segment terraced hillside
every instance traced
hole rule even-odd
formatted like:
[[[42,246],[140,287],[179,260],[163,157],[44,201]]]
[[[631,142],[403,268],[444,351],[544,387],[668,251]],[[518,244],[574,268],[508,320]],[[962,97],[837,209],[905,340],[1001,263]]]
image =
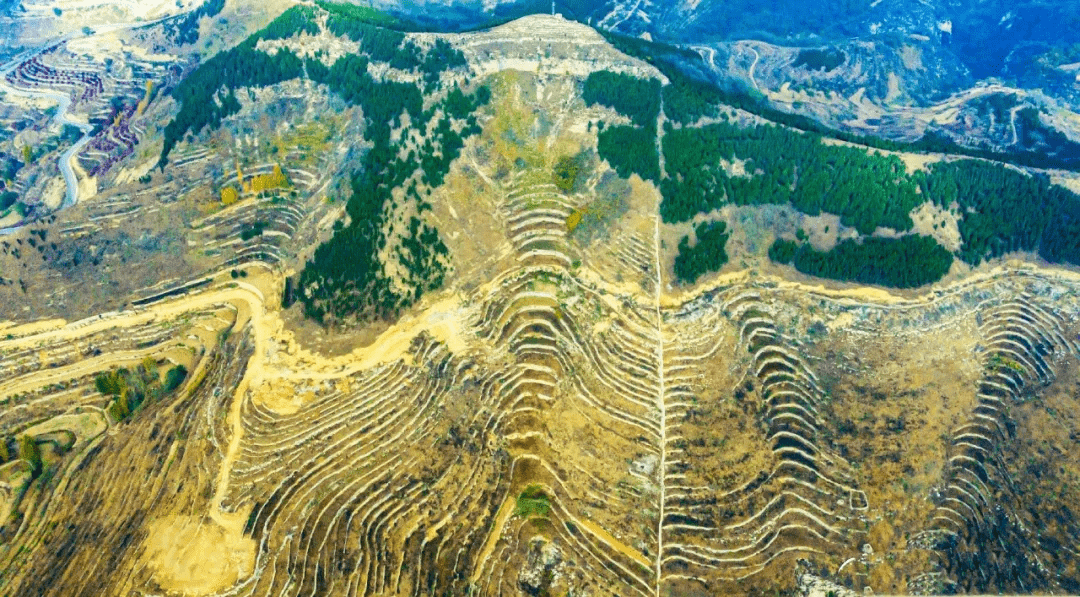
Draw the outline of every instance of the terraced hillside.
[[[304,351],[265,300],[276,284],[269,273],[83,322],[4,329],[4,428],[37,444],[41,453],[38,471],[12,447],[6,470],[5,586],[15,594],[148,591],[245,594],[391,594],[423,592],[625,594],[742,594],[792,588],[798,571],[829,577],[843,585],[889,590],[1073,590],[1070,509],[1075,503],[1075,394],[1076,280],[1029,270],[1005,270],[924,298],[881,304],[743,278],[679,304],[665,296],[629,295],[564,265],[565,249],[545,254],[516,253],[520,262],[469,294],[454,294],[400,323],[372,346],[333,360]],[[181,363],[191,372],[180,386],[119,421],[94,384],[95,374],[148,359],[164,367]]]
[[[148,180],[125,182],[14,237],[5,245],[5,318],[0,334],[0,595],[728,595],[980,592],[1080,592],[1078,411],[1080,287],[1069,246],[1040,244],[1015,229],[988,236],[968,205],[985,187],[949,186],[892,158],[774,126],[614,49],[598,32],[556,17],[533,16],[485,32],[451,35],[404,32],[371,23],[372,13],[323,4],[296,8],[227,55],[267,67],[205,90],[195,85],[242,63],[207,60],[181,83],[160,130],[171,127],[173,143],[137,140],[135,154],[159,164]],[[918,237],[955,265],[931,285],[900,290],[824,280],[797,268],[801,260],[842,247],[893,247]],[[1035,172],[986,163],[987,178],[1056,200],[1036,238],[1058,239],[1073,196]],[[855,200],[813,202],[799,141],[838,156],[834,181]],[[692,250],[702,274],[690,282],[676,277],[678,259]],[[890,211],[876,211],[872,185],[889,189]],[[877,224],[917,227],[926,211],[936,220],[928,234]],[[59,279],[79,258],[87,284]],[[1036,250],[1052,250],[1062,265],[1034,264]],[[196,108],[209,96],[217,121]],[[448,57],[448,68],[431,68],[429,56]],[[73,322],[41,316],[88,312]],[[775,138],[788,142],[788,152],[769,153]],[[936,224],[948,215],[954,244]]]

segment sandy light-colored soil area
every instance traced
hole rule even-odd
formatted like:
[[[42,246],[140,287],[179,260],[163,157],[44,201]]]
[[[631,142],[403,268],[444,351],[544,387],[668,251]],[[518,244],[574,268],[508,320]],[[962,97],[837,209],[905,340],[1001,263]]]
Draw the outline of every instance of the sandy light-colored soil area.
[[[226,589],[252,573],[254,567],[256,543],[242,534],[243,518],[239,518],[228,530],[216,522],[200,517],[174,517],[152,521],[148,529],[148,537],[143,547],[149,564],[155,571],[154,578],[164,590],[188,595],[206,595]]]

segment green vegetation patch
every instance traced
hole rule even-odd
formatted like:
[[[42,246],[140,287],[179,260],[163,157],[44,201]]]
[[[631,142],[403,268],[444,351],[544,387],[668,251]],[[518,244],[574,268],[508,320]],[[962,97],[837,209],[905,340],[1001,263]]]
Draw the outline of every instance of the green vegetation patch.
[[[262,30],[260,37],[265,40],[286,39],[305,33],[312,35],[318,34],[319,28],[315,20],[316,15],[314,7],[298,5],[289,8]]]
[[[361,50],[376,62],[385,62],[396,68],[406,69],[420,62],[420,49],[412,43],[405,43],[405,33],[371,24],[363,20],[350,18],[341,14],[331,13],[327,21],[327,29],[336,36],[345,37],[360,43]]]
[[[177,19],[166,20],[163,24],[163,29],[166,36],[173,41],[181,45],[194,43],[198,40],[199,32],[199,23],[203,17],[213,17],[220,13],[224,7],[226,0],[206,0],[201,6]]]
[[[1013,251],[1034,251],[1048,261],[1080,264],[1080,197],[1065,188],[1051,184],[1045,174],[1030,175],[995,164],[970,160],[932,164],[930,174],[919,178],[923,193],[941,207],[948,208],[955,203],[960,211],[959,230],[964,244],[959,255],[965,262],[976,265],[985,259],[994,258]]]
[[[971,266],[1013,251],[1036,252],[1047,261],[1080,264],[1080,197],[1065,188],[1051,184],[1046,175],[1026,173],[1000,164],[975,160],[961,160],[931,164],[929,171],[908,174],[900,158],[868,152],[863,148],[825,144],[819,136],[770,125],[744,128],[724,123],[698,128],[668,129],[664,139],[664,157],[670,176],[661,182],[661,214],[665,222],[681,222],[724,205],[789,204],[806,215],[839,214],[841,223],[869,236],[880,226],[906,232],[914,226],[909,213],[927,200],[946,210],[957,209],[962,246],[957,255]],[[844,245],[836,255],[812,259],[804,252],[774,261],[795,263],[798,270],[829,278],[870,281],[887,286],[910,287],[940,278],[950,267],[943,248],[922,247],[927,241],[903,240],[888,250],[881,240],[869,239],[863,245]],[[909,275],[858,273],[835,261],[870,251],[873,258],[887,260],[892,253],[928,248],[909,263]],[[744,175],[732,175],[723,165],[741,161]],[[889,262],[888,271],[904,266],[901,262]]]
[[[811,276],[898,288],[914,288],[938,281],[948,272],[953,260],[952,254],[929,236],[909,235],[898,238],[866,238],[861,243],[850,239],[841,242],[829,251],[821,252],[806,244],[800,246],[789,240],[777,240],[769,250],[769,257],[778,263],[792,263],[797,270]]]
[[[1020,146],[1066,162],[1075,164],[1080,161],[1080,144],[1070,139],[1062,132],[1043,123],[1036,108],[1027,107],[1017,111],[1017,120],[1016,124],[1019,131],[1019,142]]]
[[[582,96],[588,107],[598,104],[606,106],[627,117],[637,126],[655,125],[660,110],[661,84],[657,79],[642,79],[629,75],[604,71],[590,73],[584,84]]]
[[[580,160],[570,156],[563,156],[556,162],[552,173],[553,181],[557,188],[564,193],[569,193],[573,191],[577,183],[582,167]]]
[[[329,19],[341,23],[361,22],[394,29],[409,30],[413,29],[412,25],[393,16],[369,7],[346,3],[331,2],[319,0],[315,4],[329,13]]]
[[[386,14],[369,8],[348,4],[320,2],[319,6],[328,12],[327,27],[334,35],[346,37],[361,44],[361,50],[375,61],[388,63],[392,68],[423,73],[425,84],[435,84],[443,71],[465,66],[467,62],[463,54],[444,40],[436,40],[432,48],[425,52],[415,44],[406,40],[404,31],[417,30],[416,26]]]
[[[526,518],[545,518],[549,515],[551,508],[550,500],[544,492],[543,487],[538,484],[529,484],[517,498],[514,513],[515,516]]]
[[[665,115],[670,119],[681,124],[689,124],[695,122],[704,117],[715,117],[720,114],[719,105],[721,101],[716,89],[712,85],[680,76],[671,79],[670,84],[662,88]]]
[[[246,241],[262,235],[267,225],[267,222],[257,221],[243,229],[240,234],[241,240]]]
[[[664,139],[664,154],[667,171],[674,174],[660,183],[664,199],[660,212],[665,222],[689,221],[696,213],[710,211],[728,203],[745,205],[789,203],[804,214],[815,215],[825,212],[839,215],[842,223],[868,235],[880,226],[907,232],[913,225],[909,213],[926,199],[918,194],[917,185],[906,173],[903,162],[898,157],[867,153],[863,148],[823,144],[819,136],[770,125],[742,128],[725,122],[700,128],[667,129]],[[722,165],[722,160],[732,164],[736,160],[744,160],[745,176],[731,176]]]
[[[599,133],[598,146],[598,154],[610,164],[622,178],[627,178],[636,173],[643,179],[656,182],[660,180],[660,171],[659,156],[656,146],[656,133],[655,126],[641,128],[630,126],[615,126],[606,128]]]
[[[155,401],[176,390],[186,378],[188,373],[185,367],[178,365],[170,369],[162,381],[157,363],[149,356],[133,370],[123,368],[115,369],[99,374],[95,379],[95,386],[102,395],[115,397],[106,411],[118,422],[127,418],[146,402]]]
[[[726,251],[726,243],[730,235],[724,221],[700,223],[695,230],[697,241],[693,246],[689,246],[689,237],[684,235],[679,244],[679,251],[674,263],[674,272],[678,280],[685,283],[694,283],[701,276],[707,273],[719,271],[728,260],[728,255]]]
[[[810,70],[819,70],[827,72],[834,70],[846,62],[846,54],[841,50],[833,48],[827,48],[825,49],[805,49],[800,51],[793,63],[794,68],[803,66]]]
[[[423,107],[423,96],[421,90],[413,84],[390,81],[386,82],[377,81],[368,74],[369,58],[357,55],[348,55],[341,58],[328,68],[316,60],[308,60],[305,64],[308,75],[312,81],[324,84],[348,103],[362,107],[367,124],[375,129],[368,132],[369,137],[380,138],[389,134],[390,129],[398,125],[402,114],[407,112],[413,120],[420,119]]]
[[[977,97],[967,103],[968,106],[974,108],[979,116],[984,117],[992,117],[996,123],[1008,123],[1010,118],[1010,113],[1011,109],[1019,105],[1019,100],[1016,94],[1012,94],[994,93],[986,96]]]
[[[4,186],[14,179],[21,168],[25,166],[25,161],[21,161],[14,156],[0,153],[0,177]],[[29,149],[32,159],[32,150],[30,150],[29,145],[23,145],[23,157],[26,157],[26,153]]]
[[[179,387],[187,377],[188,373],[187,369],[182,365],[178,365],[169,369],[162,387],[164,392],[169,392],[173,391]]]
[[[0,211],[6,210],[15,204],[18,199],[18,194],[13,191],[5,191],[0,194]]]
[[[986,369],[990,371],[999,370],[1010,370],[1022,375],[1026,375],[1026,370],[1021,364],[1014,360],[999,354],[993,354],[986,364]]]
[[[768,250],[768,255],[771,261],[782,264],[790,264],[794,259],[800,248],[800,244],[794,241],[787,239],[777,238]]]
[[[27,435],[20,435],[17,440],[18,446],[18,454],[20,459],[25,461],[30,465],[32,476],[36,477],[41,471],[43,465],[41,451],[34,437]]]
[[[583,98],[587,105],[604,105],[629,118],[634,123],[630,126],[612,126],[604,128],[602,122],[598,142],[598,152],[601,158],[607,160],[621,177],[628,178],[635,173],[647,180],[656,181],[660,179],[659,155],[656,148],[656,124],[660,109],[661,85],[657,79],[641,79],[629,75],[604,71],[590,73],[583,86]]]

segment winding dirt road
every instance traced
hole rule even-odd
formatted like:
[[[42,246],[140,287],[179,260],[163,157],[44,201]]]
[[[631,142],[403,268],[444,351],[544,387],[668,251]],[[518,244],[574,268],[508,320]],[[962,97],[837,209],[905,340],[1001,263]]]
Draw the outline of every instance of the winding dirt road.
[[[752,46],[748,46],[750,51],[754,53],[754,60],[748,70],[749,78],[755,90],[760,90],[755,78],[755,73],[756,67],[760,59],[760,55],[758,51]]]
[[[75,144],[62,153],[58,160],[58,167],[65,181],[66,189],[65,197],[61,204],[60,209],[70,208],[79,202],[78,183],[73,164],[75,157],[90,141],[93,127],[86,121],[75,118],[71,113],[71,98],[69,94],[47,89],[26,89],[10,85],[6,80],[6,76],[25,62],[39,55],[49,48],[75,39],[139,27],[149,26],[171,17],[167,17],[153,21],[121,23],[99,27],[96,31],[71,33],[33,50],[21,53],[0,67],[0,92],[17,97],[44,99],[59,104],[53,122],[62,129],[65,125],[76,126],[83,134]],[[0,229],[0,236],[17,231],[21,226]]]

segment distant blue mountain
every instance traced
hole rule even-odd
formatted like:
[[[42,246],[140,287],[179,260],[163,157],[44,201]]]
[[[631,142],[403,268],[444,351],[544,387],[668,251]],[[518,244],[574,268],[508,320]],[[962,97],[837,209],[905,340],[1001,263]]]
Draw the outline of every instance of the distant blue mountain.
[[[672,1],[638,2],[634,0],[555,0],[555,10],[564,16],[632,35],[648,34],[655,40],[678,44],[702,43],[743,39],[758,39],[781,45],[824,45],[850,39],[886,39],[898,36],[918,35],[929,37],[931,44],[956,57],[979,79],[992,76],[1029,77],[1032,61],[1055,49],[1067,48],[1080,42],[1080,0],[701,0],[692,10],[688,2]],[[392,10],[433,27],[463,29],[552,9],[551,0],[523,0],[499,3],[494,10],[485,9],[479,0],[448,0],[420,3],[386,0]]]

